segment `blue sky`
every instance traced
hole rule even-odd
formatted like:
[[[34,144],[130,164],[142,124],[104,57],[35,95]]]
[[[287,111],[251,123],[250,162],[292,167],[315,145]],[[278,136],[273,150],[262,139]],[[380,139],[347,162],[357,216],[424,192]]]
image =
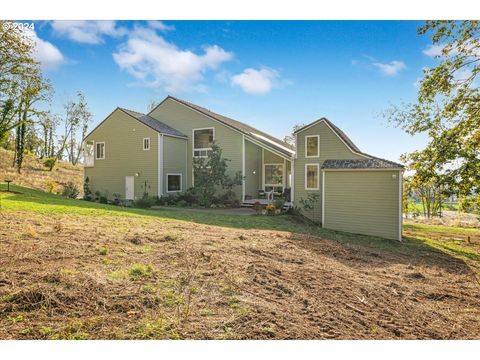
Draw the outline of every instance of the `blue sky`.
[[[417,88],[415,84],[422,75],[422,67],[435,65],[434,55],[438,52],[427,36],[417,36],[417,29],[421,22],[407,21],[169,21],[159,22],[125,21],[113,22],[56,21],[35,23],[35,38],[37,42],[37,56],[56,91],[53,104],[54,111],[61,112],[62,103],[73,97],[78,89],[84,92],[95,119],[92,127],[101,122],[117,105],[146,113],[150,101],[159,101],[169,94],[188,100],[222,114],[247,123],[280,138],[289,133],[293,125],[310,122],[324,116],[342,128],[363,151],[396,161],[401,154],[423,146],[426,140],[423,136],[412,137],[388,125],[380,114],[391,104],[415,100]]]

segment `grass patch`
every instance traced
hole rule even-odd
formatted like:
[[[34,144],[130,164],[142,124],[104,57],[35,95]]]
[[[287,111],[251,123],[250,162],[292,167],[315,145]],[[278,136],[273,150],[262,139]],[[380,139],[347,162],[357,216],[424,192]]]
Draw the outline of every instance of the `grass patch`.
[[[130,280],[135,281],[147,277],[151,275],[153,271],[153,268],[149,265],[136,264],[131,267],[128,271],[128,275],[130,279]]]

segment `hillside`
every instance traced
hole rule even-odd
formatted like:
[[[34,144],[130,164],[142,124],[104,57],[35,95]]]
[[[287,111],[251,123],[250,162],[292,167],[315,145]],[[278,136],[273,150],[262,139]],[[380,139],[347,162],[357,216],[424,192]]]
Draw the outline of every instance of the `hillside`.
[[[237,216],[177,210],[145,210],[124,208],[70,199],[15,186],[16,193],[1,193],[0,256],[0,339],[357,339],[480,339],[480,290],[476,274],[480,267],[480,230],[414,225],[406,225],[404,242],[329,231],[309,224],[289,215],[269,216]]]
[[[58,184],[57,190],[61,192],[61,185],[71,181],[75,183],[80,191],[83,189],[83,167],[80,165],[74,166],[67,162],[59,161],[53,170],[49,171],[43,164],[42,160],[38,159],[31,155],[26,154],[24,161],[24,165],[20,175],[12,165],[14,152],[0,148],[0,182],[7,180],[13,180],[13,184],[20,185],[44,191],[48,191],[49,186],[47,182],[54,182]]]

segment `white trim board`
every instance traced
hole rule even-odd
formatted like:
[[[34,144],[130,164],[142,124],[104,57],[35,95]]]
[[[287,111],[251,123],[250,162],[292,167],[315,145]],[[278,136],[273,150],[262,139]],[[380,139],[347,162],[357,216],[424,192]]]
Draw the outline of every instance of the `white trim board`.
[[[163,157],[164,151],[163,152],[164,147],[163,145],[164,143],[163,134],[158,133],[158,175],[157,173],[158,178],[158,185],[157,183],[158,189],[157,188],[158,194],[160,198],[163,194],[163,170],[164,172],[163,165],[164,161]]]
[[[322,221],[321,226],[322,228],[325,227],[325,171],[322,170]]]

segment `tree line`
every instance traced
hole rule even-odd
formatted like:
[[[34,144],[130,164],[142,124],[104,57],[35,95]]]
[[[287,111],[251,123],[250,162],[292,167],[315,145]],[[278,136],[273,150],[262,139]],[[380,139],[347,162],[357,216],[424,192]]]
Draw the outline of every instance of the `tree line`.
[[[81,160],[81,141],[85,136],[92,119],[85,96],[81,91],[77,91],[76,98],[65,103],[61,114],[53,113],[50,109],[54,91],[52,84],[42,73],[41,64],[34,59],[35,43],[26,31],[20,27],[4,26],[5,21],[0,20],[0,146],[6,149],[13,150],[14,155],[12,164],[20,174],[22,168],[25,154],[29,153],[43,159],[46,166],[52,170],[59,159],[68,161],[75,165]]]

